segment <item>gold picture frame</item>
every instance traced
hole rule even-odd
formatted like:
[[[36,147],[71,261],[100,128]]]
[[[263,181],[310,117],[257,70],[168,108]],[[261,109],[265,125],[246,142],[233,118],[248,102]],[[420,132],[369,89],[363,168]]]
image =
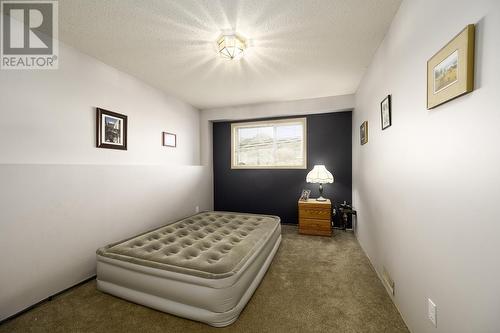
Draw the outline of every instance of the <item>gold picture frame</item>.
[[[474,87],[474,59],[475,27],[473,24],[469,24],[456,36],[432,57],[427,61],[427,109],[431,109],[455,98],[473,91]]]
[[[360,127],[360,144],[363,145],[367,143],[368,141],[368,121],[364,121]]]

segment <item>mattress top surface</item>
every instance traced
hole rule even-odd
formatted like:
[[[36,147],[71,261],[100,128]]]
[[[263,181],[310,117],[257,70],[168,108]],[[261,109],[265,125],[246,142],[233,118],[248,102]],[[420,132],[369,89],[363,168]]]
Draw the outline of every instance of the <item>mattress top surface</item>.
[[[130,239],[109,245],[98,250],[97,254],[106,257],[130,262],[141,265],[208,278],[222,278],[230,276],[236,273],[252,255],[260,250],[280,224],[280,219],[276,216],[219,212],[203,212],[156,229]]]

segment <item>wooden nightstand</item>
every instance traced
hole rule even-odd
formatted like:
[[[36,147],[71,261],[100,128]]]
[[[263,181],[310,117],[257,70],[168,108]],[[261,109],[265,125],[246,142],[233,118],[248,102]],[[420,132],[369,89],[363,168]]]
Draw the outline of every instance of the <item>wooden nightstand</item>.
[[[315,235],[330,236],[332,235],[331,222],[331,203],[329,199],[325,201],[317,201],[314,199],[310,199],[306,201],[298,201],[299,217],[299,233],[302,234]]]

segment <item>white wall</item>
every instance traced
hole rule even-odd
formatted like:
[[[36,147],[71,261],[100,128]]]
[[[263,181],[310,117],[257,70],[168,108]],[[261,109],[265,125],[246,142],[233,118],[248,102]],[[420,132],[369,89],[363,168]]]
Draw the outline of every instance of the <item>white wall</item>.
[[[211,177],[207,168],[200,165],[199,111],[192,107],[144,84],[132,77],[62,44],[60,48],[60,69],[53,71],[0,71],[0,316],[1,320],[46,297],[95,274],[95,250],[99,247],[184,216],[194,213],[195,205],[203,209],[211,209]],[[129,115],[128,151],[95,149],[95,106]],[[175,132],[178,136],[178,148],[166,148],[161,145],[161,131]]]
[[[353,115],[353,188],[354,204],[359,212],[357,234],[359,240],[378,272],[385,266],[396,283],[395,302],[412,332],[500,332],[500,204],[500,148],[499,113],[500,71],[500,2],[496,0],[414,0],[404,1],[363,80],[356,95],[356,106]],[[430,111],[426,111],[426,61],[469,23],[476,23],[476,91]],[[380,102],[388,93],[393,97],[393,125],[382,132],[380,122]],[[434,329],[426,317],[428,296],[438,305],[438,327]],[[359,127],[364,120],[369,120],[369,143],[363,146],[359,145]]]

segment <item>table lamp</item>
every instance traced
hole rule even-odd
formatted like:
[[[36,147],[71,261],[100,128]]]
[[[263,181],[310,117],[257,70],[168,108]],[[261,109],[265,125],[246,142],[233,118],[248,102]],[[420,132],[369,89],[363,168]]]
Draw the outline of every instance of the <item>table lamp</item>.
[[[326,201],[326,199],[322,197],[323,191],[323,184],[328,183],[333,183],[334,181],[333,175],[328,171],[324,165],[315,165],[311,171],[307,174],[306,178],[306,182],[309,183],[319,183],[319,190],[320,196],[315,200],[320,201]]]

